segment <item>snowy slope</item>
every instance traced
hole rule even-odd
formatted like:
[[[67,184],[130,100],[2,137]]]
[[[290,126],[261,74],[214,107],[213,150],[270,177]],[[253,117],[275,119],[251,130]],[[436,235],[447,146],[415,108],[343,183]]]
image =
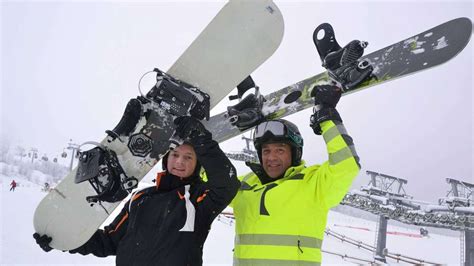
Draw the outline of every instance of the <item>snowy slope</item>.
[[[17,265],[21,264],[32,265],[49,265],[58,264],[63,265],[72,264],[79,264],[83,265],[88,264],[92,265],[97,264],[114,264],[114,258],[108,258],[104,259],[87,256],[77,256],[59,251],[54,251],[47,253],[42,251],[36,244],[32,236],[34,232],[33,223],[33,216],[36,206],[45,195],[39,186],[18,186],[15,192],[9,192],[11,178],[0,175],[0,178],[3,180],[0,195],[1,226],[0,233],[0,265]],[[15,180],[22,184],[28,182],[14,177]]]
[[[98,258],[90,256],[73,255],[59,251],[43,252],[35,243],[32,237],[33,231],[33,214],[36,206],[45,194],[41,192],[40,187],[33,184],[26,186],[19,186],[15,192],[9,192],[9,186],[12,177],[8,177],[0,175],[1,190],[0,195],[0,265],[110,265],[114,265],[114,257],[104,258]],[[390,233],[387,237],[387,247],[389,252],[398,253],[439,263],[455,265],[459,264],[460,248],[459,238],[447,235],[430,234],[429,238],[422,238],[403,235],[399,233],[418,235],[417,229],[392,226],[389,221],[388,232],[398,232],[398,236]],[[234,232],[233,220],[220,216],[213,225],[204,249],[204,259],[205,265],[232,265],[233,238]],[[370,245],[374,244],[376,226],[375,222],[342,214],[338,212],[330,212],[328,224],[328,229],[349,238],[355,239]],[[373,261],[373,256],[372,252],[367,251],[328,235],[323,244],[323,250],[332,253],[323,253],[323,264],[350,264],[357,261],[331,254],[335,253]],[[21,183],[27,183],[17,177],[13,177]],[[392,260],[388,261],[392,264],[397,264]]]
[[[460,263],[460,243],[459,238],[448,236],[430,233],[428,237],[421,237],[418,230],[411,228],[392,226],[389,221],[387,232],[387,246],[388,252],[416,258],[431,262],[456,265]],[[352,238],[373,246],[375,242],[376,234],[376,224],[375,222],[349,216],[336,212],[331,212],[328,222],[327,228],[347,237]],[[339,252],[343,251],[345,254],[367,259],[372,260],[374,254],[343,242],[333,237],[326,236],[323,246],[323,250],[335,252]],[[332,256],[325,255],[324,257],[328,259],[326,262],[332,262]],[[392,264],[396,262],[393,259],[387,261]]]

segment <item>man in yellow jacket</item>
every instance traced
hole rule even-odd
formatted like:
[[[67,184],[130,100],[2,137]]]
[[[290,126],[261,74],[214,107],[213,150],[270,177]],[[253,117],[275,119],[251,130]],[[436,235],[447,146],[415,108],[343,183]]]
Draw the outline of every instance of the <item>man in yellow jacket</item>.
[[[311,117],[311,126],[316,135],[322,135],[326,143],[329,159],[321,165],[306,166],[302,158],[303,139],[296,125],[283,119],[266,121],[256,126],[254,133],[254,144],[259,156],[260,164],[251,166],[253,172],[241,177],[241,186],[232,203],[236,220],[236,230],[234,256],[234,265],[320,265],[322,259],[321,250],[329,209],[338,205],[350,187],[353,180],[360,170],[359,159],[355,151],[352,139],[347,133],[340,117],[335,108],[342,94],[338,87],[327,85],[314,87],[311,93],[315,100],[314,113]]]

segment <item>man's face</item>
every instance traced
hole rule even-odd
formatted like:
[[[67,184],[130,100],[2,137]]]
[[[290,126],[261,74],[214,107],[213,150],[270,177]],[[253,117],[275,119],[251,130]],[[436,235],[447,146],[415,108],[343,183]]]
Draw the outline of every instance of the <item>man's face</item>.
[[[170,173],[176,176],[183,178],[187,178],[191,176],[195,169],[197,163],[197,159],[196,154],[192,146],[187,144],[183,144],[170,152],[167,162],[167,168]]]
[[[291,146],[285,143],[269,143],[262,145],[262,165],[265,171],[269,177],[274,178],[281,177],[285,172],[291,165],[292,160],[291,155]]]

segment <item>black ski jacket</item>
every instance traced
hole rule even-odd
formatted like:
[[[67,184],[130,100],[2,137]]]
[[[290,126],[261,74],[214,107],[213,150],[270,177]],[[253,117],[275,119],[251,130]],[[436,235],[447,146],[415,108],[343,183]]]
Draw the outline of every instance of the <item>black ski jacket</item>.
[[[90,254],[100,257],[111,255],[116,255],[116,265],[170,265],[174,266],[185,265],[202,265],[202,250],[212,222],[217,216],[231,201],[235,195],[240,185],[234,167],[219,147],[217,142],[212,141],[195,148],[198,160],[205,170],[208,178],[208,182],[202,182],[198,176],[190,177],[191,182],[183,180],[166,172],[158,174],[155,186],[136,192],[111,224],[96,232],[89,241],[77,249],[70,251],[71,253]]]

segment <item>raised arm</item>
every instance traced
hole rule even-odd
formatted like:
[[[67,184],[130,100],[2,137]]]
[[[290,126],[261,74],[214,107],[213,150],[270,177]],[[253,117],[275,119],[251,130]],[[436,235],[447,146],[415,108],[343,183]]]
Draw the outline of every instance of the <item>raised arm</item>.
[[[207,209],[217,215],[229,204],[235,195],[240,185],[236,175],[236,169],[220,148],[217,142],[212,139],[212,135],[197,119],[190,117],[181,117],[174,120],[177,125],[176,131],[180,137],[190,142],[194,147],[198,160],[203,167],[208,180],[196,199],[197,206]]]
[[[327,85],[317,86],[313,89],[311,94],[315,99],[315,104],[314,113],[311,117],[311,126],[315,134],[322,135],[327,145],[328,161],[319,167],[317,174],[317,194],[320,198],[318,199],[328,208],[338,205],[351,186],[353,180],[358,174],[360,169],[359,158],[356,152],[352,138],[348,134],[343,124],[340,116],[335,108],[341,96],[341,91],[338,87]]]

